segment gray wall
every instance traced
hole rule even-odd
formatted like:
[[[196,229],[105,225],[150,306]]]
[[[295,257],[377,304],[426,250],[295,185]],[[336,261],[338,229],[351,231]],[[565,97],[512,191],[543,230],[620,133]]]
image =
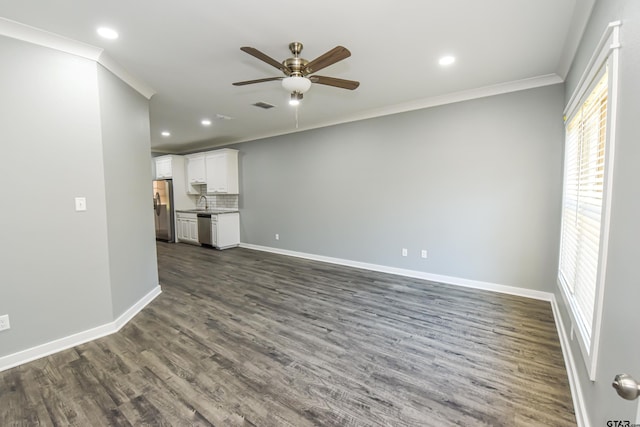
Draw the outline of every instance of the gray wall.
[[[114,318],[119,316],[158,284],[158,279],[153,212],[151,208],[151,182],[149,112],[148,101],[142,96],[108,71],[98,66],[98,76],[105,178],[110,274]]]
[[[10,314],[11,330],[0,332],[0,356],[9,354],[106,323],[112,319],[107,248],[105,195],[95,62],[0,36],[0,141],[2,153],[2,165],[0,172],[2,191],[0,215],[3,226],[0,254],[0,314]],[[87,197],[88,211],[74,212],[74,199],[77,195]]]
[[[612,21],[622,20],[621,35],[618,117],[609,246],[600,348],[595,383],[589,380],[577,342],[572,342],[571,350],[578,367],[591,425],[602,426],[609,420],[628,420],[634,424],[638,401],[625,401],[618,397],[610,384],[617,373],[627,372],[640,381],[640,342],[636,328],[640,294],[640,281],[635,267],[640,251],[639,237],[640,233],[640,194],[638,184],[638,164],[640,160],[640,132],[638,126],[638,114],[640,106],[640,3],[636,0],[602,0],[597,2],[567,81],[566,101],[574,90],[607,24]],[[563,320],[566,329],[571,328],[566,308],[562,306]],[[560,292],[556,290],[557,299],[562,304]]]
[[[557,265],[563,128],[562,121],[563,85],[550,86],[245,143],[236,146],[240,151],[242,242],[462,278],[551,292],[554,288]],[[428,249],[429,258],[425,260],[419,257],[420,249]],[[409,249],[409,257],[401,257],[402,247]],[[281,240],[273,239],[278,232]]]
[[[0,141],[2,152],[0,172],[2,183],[0,222],[4,225],[0,250],[0,314],[10,314],[11,329],[0,333],[0,357],[15,353],[111,322],[157,284],[157,278],[150,191],[150,150],[147,101],[124,86],[94,62],[61,52],[0,36]],[[75,212],[74,199],[77,195],[87,197],[87,212]],[[131,279],[122,279],[127,274],[134,275]],[[138,240],[124,243],[127,237]]]

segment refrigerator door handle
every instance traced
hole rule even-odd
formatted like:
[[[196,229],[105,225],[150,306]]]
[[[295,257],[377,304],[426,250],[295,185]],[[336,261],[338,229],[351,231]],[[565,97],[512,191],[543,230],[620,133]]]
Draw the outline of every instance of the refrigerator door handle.
[[[161,201],[159,193],[157,192],[154,198],[154,210],[156,211],[156,215],[158,216],[160,215],[161,207]]]

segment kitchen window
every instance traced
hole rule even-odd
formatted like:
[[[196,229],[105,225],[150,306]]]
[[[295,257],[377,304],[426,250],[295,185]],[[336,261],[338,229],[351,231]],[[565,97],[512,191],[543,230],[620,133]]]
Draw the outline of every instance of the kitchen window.
[[[607,29],[599,46],[565,111],[565,151],[561,235],[558,280],[562,294],[571,316],[572,330],[577,335],[590,378],[594,381],[600,326],[602,301],[605,276],[609,217],[615,135],[615,112],[617,85],[618,37],[619,23],[612,23]]]

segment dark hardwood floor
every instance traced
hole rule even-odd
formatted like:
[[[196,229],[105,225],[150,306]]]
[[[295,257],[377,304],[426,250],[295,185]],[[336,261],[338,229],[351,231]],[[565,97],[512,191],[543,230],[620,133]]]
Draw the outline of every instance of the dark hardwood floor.
[[[170,426],[205,425],[228,426],[538,426],[568,426],[576,424],[562,355],[549,303],[529,299],[428,282],[243,249],[219,251],[180,244],[157,243],[162,294],[118,333],[0,373],[0,426],[65,425]]]

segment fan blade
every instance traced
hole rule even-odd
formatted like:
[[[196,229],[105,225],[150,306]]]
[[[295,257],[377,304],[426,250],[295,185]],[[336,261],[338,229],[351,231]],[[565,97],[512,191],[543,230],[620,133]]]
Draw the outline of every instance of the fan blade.
[[[245,52],[282,71],[288,75],[292,72],[290,69],[279,62],[258,50],[252,47],[241,47],[240,49]]]
[[[318,71],[337,62],[347,58],[351,55],[350,51],[346,48],[342,46],[336,46],[335,48],[327,52],[319,57],[308,63],[305,69],[305,74],[310,74]]]
[[[254,80],[244,81],[232,83],[235,86],[240,86],[252,84],[278,80],[282,80],[284,78],[282,77],[269,77],[271,78],[266,78]]]
[[[316,83],[346,89],[350,90],[354,90],[359,87],[359,82],[357,81],[341,79],[337,78],[329,77],[315,75],[308,78],[314,83]]]

